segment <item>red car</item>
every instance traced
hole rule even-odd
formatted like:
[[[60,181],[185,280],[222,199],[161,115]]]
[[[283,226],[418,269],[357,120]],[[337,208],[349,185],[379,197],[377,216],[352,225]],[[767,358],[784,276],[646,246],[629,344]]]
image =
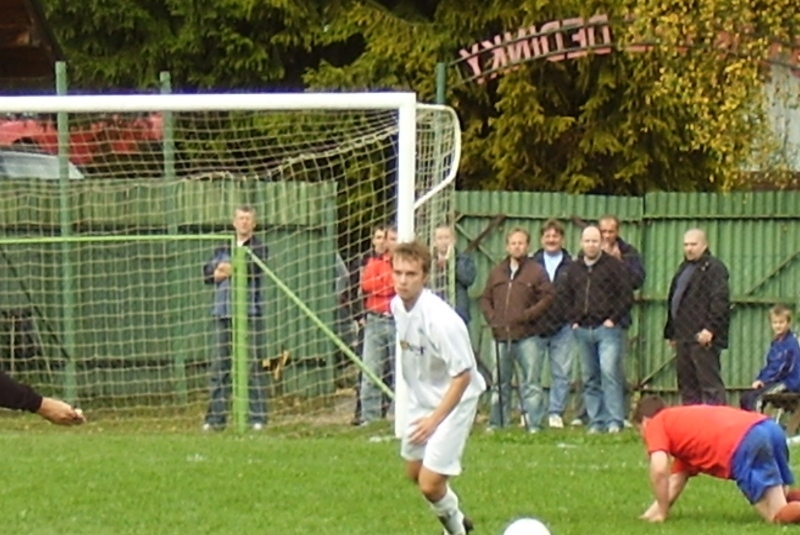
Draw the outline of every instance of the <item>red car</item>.
[[[145,152],[159,151],[163,133],[163,119],[161,114],[153,113],[148,115],[133,117],[120,114],[111,114],[99,115],[90,121],[82,120],[76,116],[70,117],[69,149],[70,159],[74,164],[91,167],[92,164],[105,162],[109,156],[130,155]],[[54,116],[36,117],[5,116],[0,118],[0,147],[23,146],[46,153],[57,154],[58,148],[57,124]]]

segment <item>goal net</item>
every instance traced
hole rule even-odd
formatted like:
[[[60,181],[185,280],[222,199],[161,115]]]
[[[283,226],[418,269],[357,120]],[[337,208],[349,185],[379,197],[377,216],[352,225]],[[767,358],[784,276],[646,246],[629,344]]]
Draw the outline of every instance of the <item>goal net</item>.
[[[91,419],[121,424],[144,420],[150,425],[246,429],[261,422],[274,429],[300,425],[347,425],[355,415],[366,309],[360,279],[367,256],[384,247],[383,231],[395,226],[402,241],[416,236],[432,245],[436,228],[453,222],[452,190],[460,152],[460,126],[452,108],[420,104],[408,93],[306,94],[253,95],[175,95],[16,97],[0,101],[0,121],[34,122],[0,139],[0,357],[2,368],[44,392],[79,404]],[[388,377],[362,372],[374,385],[392,381]],[[438,289],[452,299],[449,283]]]

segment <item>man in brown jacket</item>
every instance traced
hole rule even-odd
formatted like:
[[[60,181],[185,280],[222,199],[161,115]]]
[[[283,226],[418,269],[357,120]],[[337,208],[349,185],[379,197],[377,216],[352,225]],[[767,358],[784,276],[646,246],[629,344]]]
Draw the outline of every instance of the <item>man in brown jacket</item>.
[[[530,433],[538,432],[546,409],[541,386],[543,355],[537,355],[535,336],[541,334],[539,320],[551,305],[556,295],[544,269],[535,261],[528,257],[530,234],[522,228],[513,228],[506,236],[506,250],[509,256],[493,268],[488,277],[480,302],[480,307],[495,339],[496,363],[493,384],[489,430],[504,427],[509,421],[512,376],[515,362],[520,367],[518,381],[521,392],[523,417]]]

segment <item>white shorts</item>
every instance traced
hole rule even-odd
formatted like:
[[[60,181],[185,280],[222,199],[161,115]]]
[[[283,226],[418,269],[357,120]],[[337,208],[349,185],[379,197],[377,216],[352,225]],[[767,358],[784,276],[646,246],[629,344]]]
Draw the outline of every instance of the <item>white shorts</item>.
[[[443,475],[456,476],[462,472],[461,458],[477,412],[478,398],[474,398],[460,403],[436,429],[426,444],[419,445],[409,443],[408,438],[414,429],[411,422],[428,415],[432,411],[411,407],[408,413],[408,420],[409,424],[401,440],[401,456],[408,461],[422,461],[422,465],[433,472]]]

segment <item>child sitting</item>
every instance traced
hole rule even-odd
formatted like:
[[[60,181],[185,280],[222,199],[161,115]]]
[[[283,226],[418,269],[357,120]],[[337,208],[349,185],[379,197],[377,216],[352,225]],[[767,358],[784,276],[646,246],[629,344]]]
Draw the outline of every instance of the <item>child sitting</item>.
[[[741,397],[740,406],[745,410],[761,412],[762,404],[762,397],[767,394],[785,391],[795,392],[800,391],[800,347],[796,338],[790,329],[791,321],[791,311],[786,307],[779,304],[770,309],[769,315],[774,336],[766,355],[764,366],[751,386],[751,390],[744,392]]]

